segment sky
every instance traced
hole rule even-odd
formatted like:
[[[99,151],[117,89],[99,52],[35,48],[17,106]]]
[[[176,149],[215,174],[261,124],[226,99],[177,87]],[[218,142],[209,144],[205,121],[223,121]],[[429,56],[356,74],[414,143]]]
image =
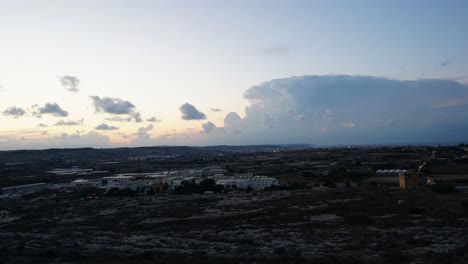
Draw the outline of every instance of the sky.
[[[461,141],[468,141],[468,41],[468,2],[463,0],[437,1],[425,0],[403,1],[360,0],[346,1],[204,0],[190,1],[94,0],[66,1],[52,0],[0,1],[0,150],[85,147],[155,146],[160,145],[230,145],[307,143],[321,145]]]

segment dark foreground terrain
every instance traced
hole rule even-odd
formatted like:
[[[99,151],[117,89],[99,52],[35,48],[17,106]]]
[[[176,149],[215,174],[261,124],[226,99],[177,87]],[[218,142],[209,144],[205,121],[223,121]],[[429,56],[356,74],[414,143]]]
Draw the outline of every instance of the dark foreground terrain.
[[[66,263],[70,262],[127,263],[291,263],[302,262],[325,263],[468,263],[468,205],[462,200],[467,198],[466,194],[435,194],[429,191],[411,192],[376,189],[345,189],[341,190],[314,190],[259,192],[235,192],[217,195],[122,197],[111,197],[87,191],[37,193],[15,200],[2,200],[0,204],[0,263]]]

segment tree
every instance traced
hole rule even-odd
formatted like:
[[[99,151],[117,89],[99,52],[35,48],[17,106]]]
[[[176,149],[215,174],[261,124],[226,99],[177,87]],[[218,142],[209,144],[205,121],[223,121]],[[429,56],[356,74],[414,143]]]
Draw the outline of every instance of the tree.
[[[199,193],[203,193],[206,191],[213,191],[213,193],[216,189],[216,183],[214,179],[204,179],[199,183],[198,188]]]

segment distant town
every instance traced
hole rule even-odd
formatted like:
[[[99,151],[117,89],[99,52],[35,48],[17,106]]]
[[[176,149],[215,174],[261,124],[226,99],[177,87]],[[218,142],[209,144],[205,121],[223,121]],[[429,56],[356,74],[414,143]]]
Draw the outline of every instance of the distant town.
[[[57,149],[30,151],[25,150],[0,152],[1,187],[1,195],[6,196],[20,195],[46,189],[56,190],[74,188],[98,188],[108,191],[113,188],[121,190],[127,188],[138,193],[157,192],[172,193],[185,184],[194,182],[198,185],[205,180],[212,180],[219,192],[233,190],[263,190],[269,188],[288,188],[300,186],[304,188],[374,185],[382,187],[415,190],[439,183],[452,183],[453,187],[461,191],[465,191],[468,178],[468,146],[462,144],[455,146],[419,146],[377,147],[364,146],[319,148],[302,145],[280,146],[227,146],[194,148],[184,147],[164,147],[142,148],[127,149]],[[102,152],[104,157],[98,157]]]

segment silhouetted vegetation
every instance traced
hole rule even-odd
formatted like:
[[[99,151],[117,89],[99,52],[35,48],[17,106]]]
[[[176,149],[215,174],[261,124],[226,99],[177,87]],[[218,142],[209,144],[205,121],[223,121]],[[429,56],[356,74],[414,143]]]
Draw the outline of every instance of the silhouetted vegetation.
[[[449,193],[456,192],[456,190],[454,186],[452,184],[448,183],[442,183],[438,182],[431,187],[431,188],[433,192],[443,194]]]
[[[205,192],[211,192],[218,193],[222,192],[223,188],[222,186],[218,185],[216,185],[216,181],[213,179],[203,179],[198,185],[195,180],[189,181],[182,181],[180,185],[176,188],[174,189],[173,193],[176,194],[186,194],[184,195],[193,194],[201,194]]]
[[[106,195],[110,197],[132,197],[136,196],[137,192],[132,190],[129,188],[120,189],[118,188],[112,188],[107,191]]]

